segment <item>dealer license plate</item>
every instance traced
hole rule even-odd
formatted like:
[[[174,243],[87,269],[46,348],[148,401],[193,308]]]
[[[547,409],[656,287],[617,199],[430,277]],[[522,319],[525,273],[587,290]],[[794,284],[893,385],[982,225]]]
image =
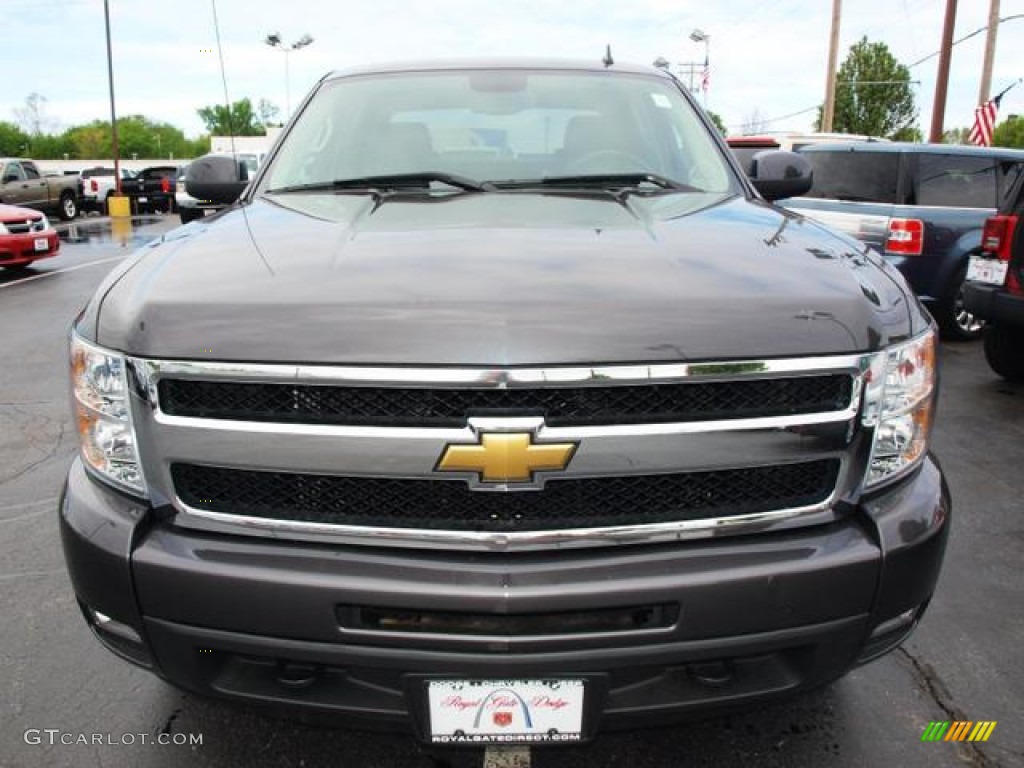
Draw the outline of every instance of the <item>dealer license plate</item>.
[[[1000,285],[1004,284],[1007,272],[1008,262],[995,259],[976,256],[970,256],[966,279],[972,281]]]
[[[34,250],[37,252],[44,252],[49,250],[49,243],[47,238],[35,238],[34,243]]]
[[[519,743],[568,743],[581,741],[585,684],[582,679],[557,680],[432,680],[427,682],[430,725],[430,740],[434,743],[514,744]]]

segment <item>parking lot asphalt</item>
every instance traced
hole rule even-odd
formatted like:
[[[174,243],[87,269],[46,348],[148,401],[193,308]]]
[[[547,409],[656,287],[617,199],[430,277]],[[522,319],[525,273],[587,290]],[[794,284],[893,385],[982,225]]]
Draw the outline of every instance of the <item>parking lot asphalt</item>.
[[[0,683],[5,694],[0,722],[0,766],[300,766],[480,766],[480,751],[432,753],[406,736],[311,725],[182,693],[111,655],[94,640],[79,613],[63,563],[57,527],[57,499],[64,474],[77,449],[66,394],[66,335],[71,321],[106,273],[134,248],[175,225],[169,216],[136,221],[130,232],[113,233],[108,220],[91,218],[65,228],[62,254],[21,275],[0,274],[0,582],[5,594],[0,632]],[[903,648],[810,695],[738,715],[660,729],[603,735],[586,747],[533,751],[533,766],[902,766],[1024,766],[1024,576],[1020,567],[1024,539],[1024,388],[1006,385],[986,367],[980,344],[945,344],[942,349],[942,391],[934,448],[947,474],[954,501],[953,530],[937,595],[917,632]],[[999,723],[985,744],[921,743],[922,730],[933,720],[993,720]],[[203,741],[193,745],[149,745],[160,735]]]

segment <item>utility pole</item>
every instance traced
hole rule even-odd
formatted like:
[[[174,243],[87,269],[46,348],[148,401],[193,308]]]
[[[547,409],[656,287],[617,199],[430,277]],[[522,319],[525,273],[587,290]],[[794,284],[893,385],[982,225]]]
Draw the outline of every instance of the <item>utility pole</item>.
[[[957,0],[947,0],[936,82],[936,87],[931,125],[929,136],[929,142],[939,144],[942,140],[944,119],[954,32],[957,6]]]
[[[841,13],[841,0],[833,0],[832,18],[825,101],[822,114],[821,131],[830,133],[833,129],[837,62]]]
[[[980,105],[988,101],[991,87],[991,78],[994,60],[997,30],[999,22],[999,0],[990,0],[990,9],[983,64],[978,103]]]

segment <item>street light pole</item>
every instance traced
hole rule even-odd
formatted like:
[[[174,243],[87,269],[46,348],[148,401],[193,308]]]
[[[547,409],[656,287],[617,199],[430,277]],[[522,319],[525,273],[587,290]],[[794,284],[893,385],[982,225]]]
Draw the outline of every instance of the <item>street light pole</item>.
[[[112,53],[110,29],[109,6],[108,0],[104,0],[104,10],[105,22],[110,103],[112,138],[112,150],[115,174],[115,196],[121,196],[121,183],[118,135],[116,120],[113,71],[112,66]]]
[[[707,107],[709,84],[710,74],[709,65],[709,46],[710,36],[699,29],[694,29],[689,36],[690,40],[698,43],[703,42],[705,47],[705,56],[704,65],[701,74],[701,89],[703,93],[704,106]],[[692,89],[692,69],[691,71],[691,91]]]
[[[315,39],[308,34],[305,34],[297,40],[290,44],[285,44],[282,39],[280,33],[274,32],[266,36],[264,43],[269,46],[283,52],[285,56],[286,88],[286,120],[290,115],[291,111],[290,104],[290,77],[289,56],[291,52],[301,49],[313,43]]]

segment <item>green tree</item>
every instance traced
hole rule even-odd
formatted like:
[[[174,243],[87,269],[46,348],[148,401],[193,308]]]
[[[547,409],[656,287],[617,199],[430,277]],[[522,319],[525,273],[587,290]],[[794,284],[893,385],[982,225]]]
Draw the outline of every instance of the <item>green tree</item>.
[[[13,123],[4,121],[0,121],[0,156],[12,156],[17,157],[27,153],[27,149],[29,138],[27,134],[18,126]]]
[[[970,143],[969,140],[970,129],[965,127],[955,128],[944,131],[942,138],[942,143],[949,144],[965,145]]]
[[[911,88],[909,69],[895,58],[884,43],[870,43],[865,36],[852,47],[838,71],[833,131],[892,138],[903,137],[916,128],[917,110]]]
[[[207,130],[214,135],[234,135],[238,136],[253,135],[263,135],[265,131],[264,126],[254,109],[250,99],[244,98],[235,102],[231,105],[230,114],[224,105],[210,105],[197,110],[198,115],[203,121]]]
[[[122,157],[177,159],[197,156],[194,141],[187,139],[180,129],[170,124],[152,120],[142,115],[130,115],[118,119],[119,149]],[[69,148],[65,150],[78,159],[103,159],[112,157],[112,143],[109,122],[96,120],[90,123],[69,128],[64,134]]]
[[[28,155],[35,159],[64,159],[66,154],[69,159],[73,153],[73,147],[64,134],[57,135],[42,134],[30,137]]]
[[[274,124],[280,112],[279,108],[267,99],[261,98],[256,107],[256,112],[259,123],[265,128],[270,125]]]
[[[992,144],[995,146],[1017,148],[1024,148],[1024,116],[1016,115],[1010,115],[1007,119],[1000,123],[994,128]]]
[[[723,137],[727,134],[727,129],[720,115],[710,110],[707,110],[707,115]]]

